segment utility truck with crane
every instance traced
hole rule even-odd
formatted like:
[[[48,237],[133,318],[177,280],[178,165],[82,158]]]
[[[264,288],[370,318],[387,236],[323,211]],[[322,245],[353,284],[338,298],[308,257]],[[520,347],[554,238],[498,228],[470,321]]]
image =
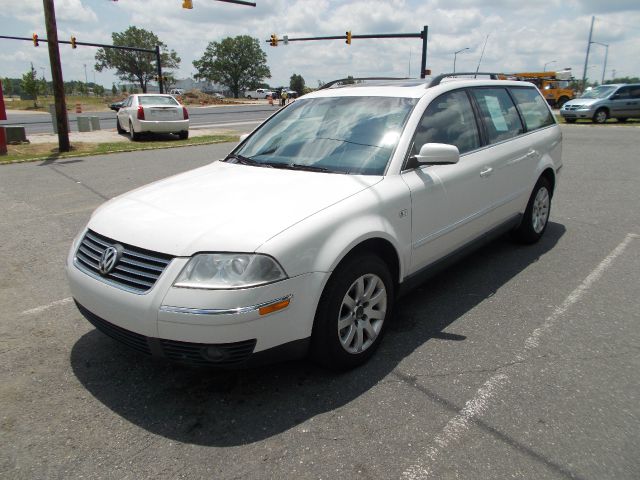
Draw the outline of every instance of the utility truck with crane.
[[[569,83],[573,78],[571,70],[572,69],[568,68],[560,71],[528,72],[515,73],[508,75],[508,78],[513,79],[531,82],[537,86],[550,106],[557,108],[561,108],[563,104],[575,97],[575,93],[573,89],[569,88]]]

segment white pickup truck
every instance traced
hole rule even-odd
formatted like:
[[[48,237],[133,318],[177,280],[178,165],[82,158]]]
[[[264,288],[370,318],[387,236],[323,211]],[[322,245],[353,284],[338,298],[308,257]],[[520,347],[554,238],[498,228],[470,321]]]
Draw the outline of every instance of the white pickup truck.
[[[271,91],[263,88],[258,88],[258,89],[250,91],[246,91],[245,94],[245,98],[252,99],[266,99],[269,95],[274,96],[274,92]]]

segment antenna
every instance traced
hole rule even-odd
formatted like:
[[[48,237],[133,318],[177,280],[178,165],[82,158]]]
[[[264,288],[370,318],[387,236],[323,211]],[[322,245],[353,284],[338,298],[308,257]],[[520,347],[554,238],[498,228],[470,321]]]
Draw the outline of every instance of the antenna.
[[[476,70],[476,74],[477,74],[480,68],[480,66],[485,50],[486,46],[489,36],[489,34],[487,34],[482,50],[481,54]]]

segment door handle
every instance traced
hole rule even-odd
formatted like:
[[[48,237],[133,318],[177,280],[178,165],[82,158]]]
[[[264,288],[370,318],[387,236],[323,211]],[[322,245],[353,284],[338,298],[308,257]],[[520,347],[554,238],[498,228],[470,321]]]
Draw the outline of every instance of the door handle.
[[[486,167],[480,172],[480,176],[483,177],[485,177],[490,176],[493,170],[494,169],[490,167]]]

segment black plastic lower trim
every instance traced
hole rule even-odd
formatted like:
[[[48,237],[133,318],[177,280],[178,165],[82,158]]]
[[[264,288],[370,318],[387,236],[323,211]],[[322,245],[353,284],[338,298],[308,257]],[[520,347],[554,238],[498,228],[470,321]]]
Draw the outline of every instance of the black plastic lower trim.
[[[261,366],[280,361],[304,357],[307,353],[310,342],[310,338],[293,341],[262,351],[254,353],[257,340],[253,339],[238,342],[215,344],[210,344],[186,342],[150,337],[136,333],[115,325],[94,314],[76,301],[76,305],[82,315],[101,332],[134,350],[152,357],[175,363],[196,367],[219,368],[227,369],[253,367]]]

